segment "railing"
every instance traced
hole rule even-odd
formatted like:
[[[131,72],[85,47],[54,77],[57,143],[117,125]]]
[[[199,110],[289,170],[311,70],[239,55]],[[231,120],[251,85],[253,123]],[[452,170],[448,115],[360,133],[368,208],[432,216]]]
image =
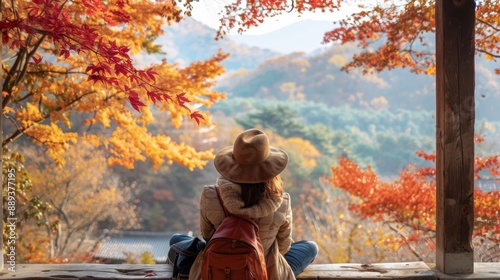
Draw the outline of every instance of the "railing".
[[[351,263],[337,264],[312,264],[296,278],[300,280],[325,279],[395,279],[418,280],[457,279],[500,280],[500,263],[474,263],[475,270],[474,274],[458,275],[445,275],[433,268],[422,262],[401,262],[395,263],[360,264]],[[95,279],[115,279],[119,280],[142,279],[172,279],[172,267],[166,264],[146,265],[130,265],[122,264],[118,265],[104,264],[25,264],[16,266],[13,272],[6,269],[0,273],[0,279],[24,279],[53,280],[82,279],[86,280]]]

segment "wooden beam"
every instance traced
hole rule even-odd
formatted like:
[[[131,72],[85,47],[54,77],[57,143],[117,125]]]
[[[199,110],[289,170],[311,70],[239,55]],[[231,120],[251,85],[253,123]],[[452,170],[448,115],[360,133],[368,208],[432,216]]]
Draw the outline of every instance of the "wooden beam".
[[[302,273],[297,276],[297,280],[388,280],[393,279],[416,280],[455,280],[459,279],[476,280],[499,280],[500,262],[492,263],[475,263],[475,274],[459,276],[442,274],[439,270],[431,269],[423,262],[401,262],[399,263],[374,263],[370,264],[348,263],[322,264],[311,264]],[[0,271],[0,279],[21,280],[59,280],[82,279],[93,280],[104,279],[127,280],[147,280],[151,279],[168,280],[173,280],[172,275],[173,267],[168,264],[156,264],[152,265],[138,264],[106,264],[74,263],[72,264],[21,264],[16,267],[16,272]]]
[[[149,265],[133,264],[20,264],[15,273],[5,272],[3,276],[0,271],[0,279],[23,280],[35,279],[44,280],[92,279],[139,280],[147,280],[151,279],[166,280],[172,280],[172,265],[164,264]],[[391,279],[420,280],[436,280],[437,278],[434,272],[423,262],[402,262],[399,263],[359,264],[355,263],[333,264],[319,264],[309,265],[302,273],[297,276],[297,280],[315,280],[320,279],[329,280],[333,279],[338,280],[348,279],[349,280],[368,280]]]
[[[436,0],[436,129],[437,209],[436,267],[445,274],[464,274],[473,273],[473,251],[471,243],[474,218],[474,201],[473,197],[474,189],[473,171],[474,167],[474,123],[475,119],[474,100],[474,54],[475,2],[471,0]]]

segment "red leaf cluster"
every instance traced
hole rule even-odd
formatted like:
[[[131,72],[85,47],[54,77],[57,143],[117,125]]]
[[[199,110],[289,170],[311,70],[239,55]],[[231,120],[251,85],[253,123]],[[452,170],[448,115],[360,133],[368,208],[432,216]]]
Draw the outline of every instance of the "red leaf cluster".
[[[27,6],[28,16],[24,18],[8,18],[0,21],[0,27],[3,31],[2,38],[4,44],[8,44],[10,48],[21,48],[25,43],[22,35],[17,39],[9,38],[9,31],[14,29],[41,37],[45,36],[50,39],[61,59],[66,60],[72,56],[84,53],[95,56],[97,62],[90,62],[84,71],[88,74],[87,80],[120,89],[127,94],[130,105],[139,112],[141,107],[146,105],[148,99],[154,103],[172,100],[171,93],[166,89],[156,86],[157,73],[153,68],[137,69],[130,55],[130,47],[120,44],[114,40],[109,40],[97,31],[97,27],[91,27],[86,23],[81,23],[73,19],[69,5],[75,5],[63,0],[34,0]],[[130,1],[118,1],[117,5],[110,8],[103,1],[95,0],[82,0],[81,4],[88,18],[87,22],[100,21],[104,20],[108,25],[127,24],[131,17],[127,12],[126,6],[131,5]],[[189,110],[186,104],[191,101],[182,93],[176,95],[176,104],[182,108]],[[196,114],[192,114],[192,118],[198,123],[203,116]],[[39,56],[32,56],[34,63],[38,64],[43,59]]]
[[[400,173],[400,177],[392,182],[383,182],[370,167],[363,169],[351,160],[341,157],[337,166],[332,167],[332,176],[329,180],[332,185],[358,198],[349,205],[350,209],[362,217],[402,225],[410,229],[422,232],[435,232],[436,183],[435,181],[436,171],[434,167],[426,167],[418,168],[414,165],[411,165]],[[474,236],[486,236],[495,242],[500,242],[500,190],[484,191],[476,187],[474,192],[475,210],[475,225]],[[500,181],[500,160],[498,155],[493,156],[475,157],[474,175],[476,179],[487,179]],[[428,161],[435,161],[435,154],[428,154],[417,151],[417,155]],[[478,137],[476,141],[480,142],[484,139]],[[407,237],[404,242],[409,242]]]

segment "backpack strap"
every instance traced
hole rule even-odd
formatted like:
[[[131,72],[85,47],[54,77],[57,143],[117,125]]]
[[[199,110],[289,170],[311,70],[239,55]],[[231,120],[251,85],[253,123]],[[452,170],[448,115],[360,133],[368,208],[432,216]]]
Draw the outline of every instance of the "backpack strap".
[[[222,208],[223,206],[224,212],[226,217],[231,215],[225,206],[222,199],[219,188],[217,187],[219,186],[215,186],[215,187],[219,201],[220,201]]]

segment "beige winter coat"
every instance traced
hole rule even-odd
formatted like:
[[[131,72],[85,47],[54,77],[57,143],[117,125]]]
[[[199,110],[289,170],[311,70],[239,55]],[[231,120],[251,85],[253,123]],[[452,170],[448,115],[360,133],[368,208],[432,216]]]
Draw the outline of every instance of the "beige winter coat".
[[[291,237],[292,225],[292,216],[289,193],[284,193],[282,197],[275,199],[270,199],[264,198],[257,204],[247,208],[243,208],[244,204],[241,197],[241,187],[221,177],[217,181],[222,198],[228,211],[233,214],[252,218],[259,226],[259,234],[261,238],[266,255],[266,261],[269,280],[282,280],[295,279],[293,272],[283,256],[290,248],[293,241]],[[225,216],[214,186],[205,186],[202,192],[200,203],[200,227],[203,238],[208,241],[214,233],[216,229],[221,223]],[[203,250],[198,256],[190,271],[190,280],[197,280],[201,279],[201,266]]]

